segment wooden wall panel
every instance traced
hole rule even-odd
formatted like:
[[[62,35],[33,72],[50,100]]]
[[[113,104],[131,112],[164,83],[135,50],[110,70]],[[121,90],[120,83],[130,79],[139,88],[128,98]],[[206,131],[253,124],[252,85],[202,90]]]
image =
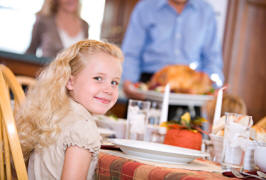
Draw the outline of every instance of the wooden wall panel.
[[[135,6],[138,1],[139,0],[106,0],[102,28],[101,35],[101,39],[117,44],[119,46],[121,45],[123,38],[127,28],[131,13]]]
[[[266,30],[266,1],[260,0],[230,0],[229,3],[228,16],[226,29],[224,50],[225,64],[225,73],[226,81],[229,85],[229,91],[243,98],[247,105],[248,110],[248,114],[253,116],[254,121],[257,121],[266,115],[266,75],[265,71],[266,67],[266,38],[265,34]]]
[[[11,59],[0,57],[0,64],[3,64],[10,68],[15,75],[20,75],[27,76],[35,78],[39,75],[40,71],[43,69],[45,65],[38,64],[24,61],[13,59]]]

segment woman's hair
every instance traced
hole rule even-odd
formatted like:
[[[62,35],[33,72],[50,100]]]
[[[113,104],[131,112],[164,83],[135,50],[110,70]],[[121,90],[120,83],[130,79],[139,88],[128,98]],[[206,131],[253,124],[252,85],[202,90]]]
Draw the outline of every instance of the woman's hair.
[[[223,96],[222,103],[221,116],[225,115],[225,112],[228,112],[242,114],[246,114],[247,112],[247,110],[245,102],[239,97],[233,95],[227,94],[225,93]],[[216,99],[208,101],[205,105],[205,107],[207,118],[210,121],[208,122],[212,122],[213,121],[216,104]]]
[[[66,87],[66,85],[71,75],[76,76],[85,66],[91,54],[104,53],[119,59],[122,64],[123,58],[122,50],[116,46],[111,44],[93,40],[84,40],[73,45],[58,55],[40,74],[35,85],[27,91],[27,97],[25,101],[21,106],[16,114],[17,127],[23,152],[26,160],[28,158],[31,151],[35,148],[37,149],[53,143],[57,135],[60,131],[59,124],[70,109],[70,97]]]
[[[54,15],[56,14],[58,10],[59,3],[58,1],[60,0],[45,0],[40,11],[36,14],[48,16]],[[80,13],[81,5],[79,0],[79,4],[77,12],[76,12],[79,17],[80,17]]]

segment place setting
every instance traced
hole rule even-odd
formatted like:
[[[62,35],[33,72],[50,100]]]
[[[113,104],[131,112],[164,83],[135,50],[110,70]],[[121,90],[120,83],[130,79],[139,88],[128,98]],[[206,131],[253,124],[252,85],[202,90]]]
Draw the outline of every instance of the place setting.
[[[209,153],[200,151],[201,150],[175,146],[168,144],[164,144],[165,137],[167,133],[167,127],[162,124],[166,124],[169,103],[170,85],[168,84],[165,88],[162,101],[161,101],[159,114],[157,112],[157,117],[153,117],[152,122],[155,124],[150,124],[152,119],[148,117],[151,110],[151,101],[129,100],[127,120],[126,121],[126,133],[124,138],[112,138],[106,139],[106,143],[102,144],[102,151],[117,156],[153,165],[164,167],[181,168],[193,170],[202,170],[214,172],[221,172],[221,168],[214,163],[202,161],[201,159],[209,159]]]
[[[226,113],[225,116],[221,116],[221,110],[223,91],[226,88],[221,88],[217,93],[217,98],[214,116],[214,120],[212,132],[206,134],[210,138],[209,143],[213,152],[207,151],[208,145],[204,148],[206,141],[200,141],[200,145],[191,147],[183,147],[179,144],[171,144],[169,140],[169,134],[175,125],[167,123],[167,115],[169,103],[170,91],[169,83],[165,88],[161,101],[154,104],[150,101],[137,100],[129,99],[127,119],[123,121],[123,126],[120,125],[120,129],[124,131],[124,136],[107,138],[101,148],[102,152],[118,157],[158,167],[177,168],[192,170],[200,170],[208,172],[213,172],[220,173],[225,177],[234,177],[244,179],[256,178],[261,179],[265,178],[265,164],[261,154],[266,154],[264,144],[256,140],[256,132],[252,130],[253,121],[251,116],[244,115],[233,113]],[[181,121],[190,122],[190,115],[187,113],[181,117]],[[181,144],[186,144],[183,139]],[[196,133],[191,130],[188,132]]]
[[[221,110],[223,93],[224,87],[218,91],[212,131],[210,135],[211,141],[213,145],[213,161],[214,161],[220,164],[223,170],[223,175],[229,177],[234,177],[244,179],[265,179],[266,163],[266,152],[265,133],[257,131],[255,126],[253,126],[253,121],[252,116],[234,113],[227,113],[223,116],[221,116]]]

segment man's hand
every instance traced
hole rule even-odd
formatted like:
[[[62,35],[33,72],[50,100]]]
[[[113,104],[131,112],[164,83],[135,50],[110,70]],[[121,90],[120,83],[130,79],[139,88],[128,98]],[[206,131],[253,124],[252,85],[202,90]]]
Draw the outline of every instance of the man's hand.
[[[144,100],[145,98],[145,96],[144,95],[139,93],[138,91],[137,93],[137,88],[135,87],[133,83],[127,80],[125,82],[124,80],[123,86],[123,90],[125,94],[128,98],[135,99]]]

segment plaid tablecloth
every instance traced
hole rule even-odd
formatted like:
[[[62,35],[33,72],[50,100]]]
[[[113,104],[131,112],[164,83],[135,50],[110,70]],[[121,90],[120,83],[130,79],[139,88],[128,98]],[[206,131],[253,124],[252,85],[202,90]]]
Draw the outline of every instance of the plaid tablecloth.
[[[194,171],[185,169],[175,168],[160,167],[143,163],[113,155],[106,153],[100,152],[99,159],[96,171],[96,178],[100,180],[120,180],[118,179],[125,180],[204,180],[213,180],[215,179],[220,180],[229,179],[220,173],[201,171]]]

